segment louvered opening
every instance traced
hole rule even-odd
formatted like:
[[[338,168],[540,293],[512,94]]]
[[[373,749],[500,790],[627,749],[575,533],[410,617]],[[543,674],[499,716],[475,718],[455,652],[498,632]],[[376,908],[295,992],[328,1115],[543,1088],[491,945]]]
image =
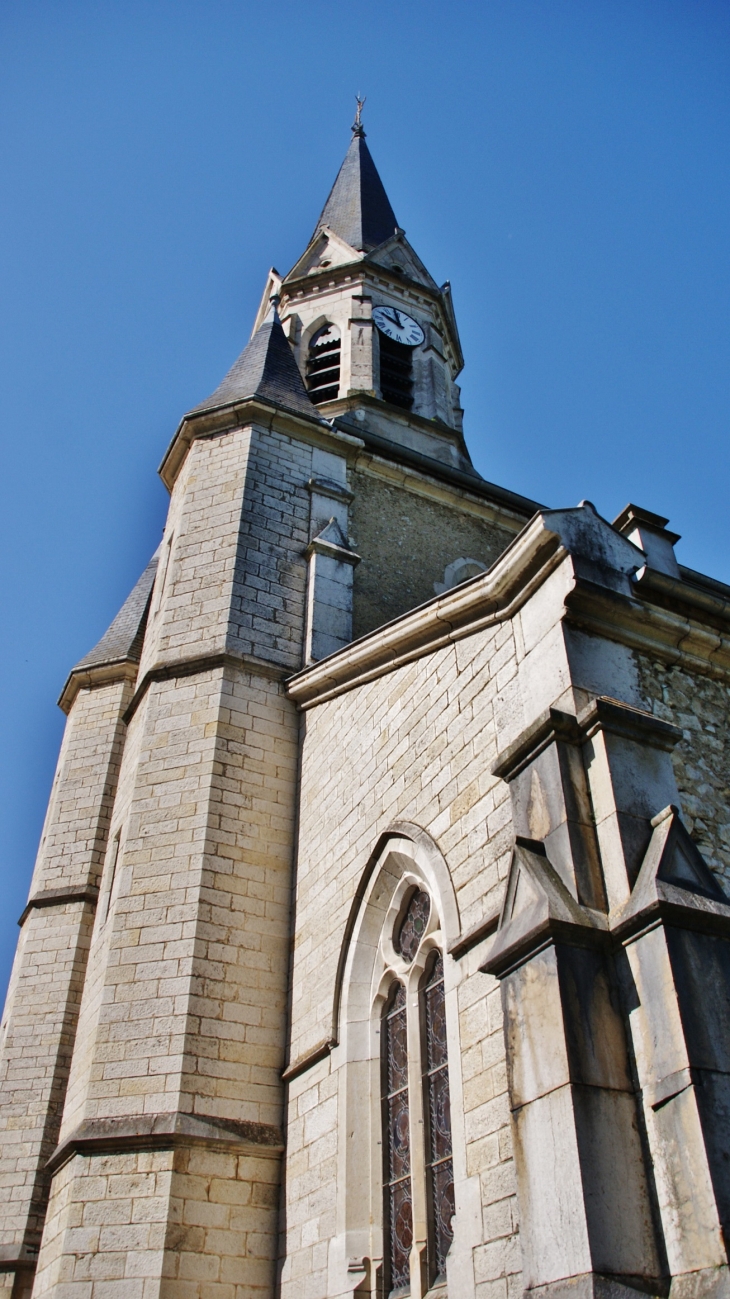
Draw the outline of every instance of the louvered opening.
[[[408,410],[412,410],[413,400],[412,361],[413,349],[389,338],[384,334],[379,335],[380,352],[380,386],[383,399],[395,405]]]
[[[336,399],[339,393],[341,346],[339,330],[333,324],[324,325],[312,338],[309,347],[306,370],[306,383],[309,396],[315,405]]]

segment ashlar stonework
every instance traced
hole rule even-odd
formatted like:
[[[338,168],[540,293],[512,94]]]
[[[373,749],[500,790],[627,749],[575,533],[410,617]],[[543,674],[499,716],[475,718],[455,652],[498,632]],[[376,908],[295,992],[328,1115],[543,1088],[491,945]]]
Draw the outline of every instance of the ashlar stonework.
[[[398,226],[357,117],[351,146],[307,248],[287,276],[270,270],[251,341],[212,395],[183,417],[160,468],[171,502],[162,544],[102,640],[71,672],[59,700],[68,718],[0,1032],[0,1290],[11,1299],[340,1299],[351,1296],[451,1299],[730,1298],[730,878],[729,757],[730,587],[679,566],[666,519],[631,504],[610,524],[588,503],[555,511],[484,480],[470,465],[457,380],[463,360],[449,284],[438,286]]]

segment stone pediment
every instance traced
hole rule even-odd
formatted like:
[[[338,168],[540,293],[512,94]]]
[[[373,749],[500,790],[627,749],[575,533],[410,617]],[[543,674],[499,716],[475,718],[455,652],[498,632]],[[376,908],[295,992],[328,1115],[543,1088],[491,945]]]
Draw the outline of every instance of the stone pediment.
[[[367,255],[366,261],[403,274],[409,279],[421,284],[432,292],[439,293],[439,287],[402,232],[400,231]]]
[[[317,231],[304,253],[284,278],[284,283],[301,278],[309,274],[314,274],[330,267],[336,267],[362,261],[366,254],[354,248],[325,225]]]

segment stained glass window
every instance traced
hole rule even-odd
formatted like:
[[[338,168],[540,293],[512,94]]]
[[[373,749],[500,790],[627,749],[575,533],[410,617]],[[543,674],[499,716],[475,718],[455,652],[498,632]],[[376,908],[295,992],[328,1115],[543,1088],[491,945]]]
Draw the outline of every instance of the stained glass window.
[[[429,1223],[429,1259],[432,1282],[445,1276],[445,1260],[453,1238],[452,1220],[455,1210],[445,1005],[443,959],[439,953],[422,990],[423,1015],[425,1034],[424,1085],[424,1105],[427,1123],[427,1164]]]
[[[382,1036],[383,1050],[383,1104],[386,1294],[406,1293],[410,1288],[409,1258],[413,1240],[408,1078],[407,1019],[405,987],[397,982],[387,1007],[384,1019]]]
[[[427,926],[430,913],[430,897],[424,890],[416,890],[410,900],[395,940],[395,947],[408,963],[413,961]]]

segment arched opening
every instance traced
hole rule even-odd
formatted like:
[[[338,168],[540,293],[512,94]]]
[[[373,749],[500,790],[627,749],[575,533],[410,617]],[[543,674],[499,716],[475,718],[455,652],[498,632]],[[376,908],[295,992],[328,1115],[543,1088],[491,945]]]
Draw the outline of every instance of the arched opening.
[[[335,1006],[334,1032],[345,1077],[339,1089],[341,1130],[347,1133],[341,1207],[345,1234],[343,1257],[351,1271],[354,1258],[362,1262],[363,1292],[389,1299],[400,1299],[418,1286],[445,1285],[447,1269],[457,1277],[474,1247],[468,1214],[456,1229],[455,1204],[464,1193],[466,1175],[464,1115],[458,1050],[455,1073],[451,1038],[458,1034],[457,969],[447,950],[460,934],[458,907],[448,866],[426,833],[408,823],[398,823],[379,845],[358,890],[344,942],[340,978],[343,998]],[[456,1111],[452,1130],[451,1100]]]
[[[336,326],[328,323],[321,327],[312,337],[309,344],[306,366],[306,385],[311,400],[316,405],[335,399],[339,396],[341,349],[340,332]]]

